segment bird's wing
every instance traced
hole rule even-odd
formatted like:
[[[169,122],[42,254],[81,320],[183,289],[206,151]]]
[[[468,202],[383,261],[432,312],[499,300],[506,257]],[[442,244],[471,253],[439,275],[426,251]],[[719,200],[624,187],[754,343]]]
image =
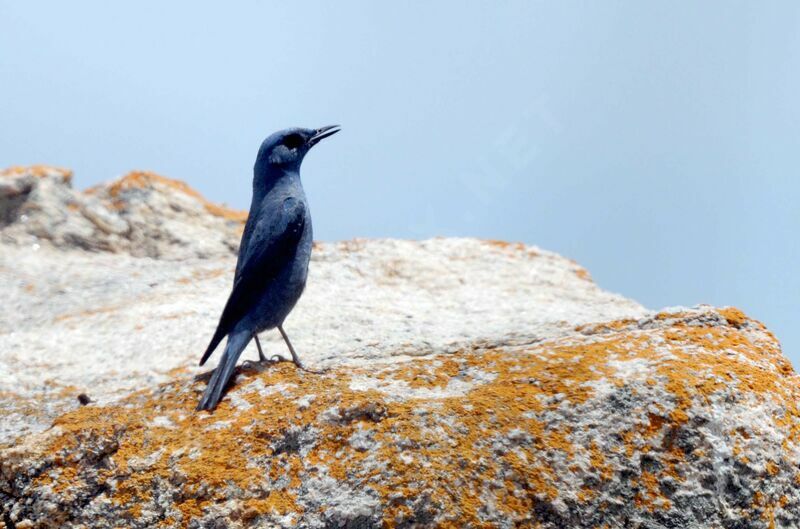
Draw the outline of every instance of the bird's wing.
[[[249,215],[246,222],[241,239],[239,249],[234,279],[234,285],[241,273],[241,270],[245,261],[245,258],[251,237],[257,220],[255,215]]]
[[[289,261],[293,258],[305,226],[306,209],[304,203],[296,198],[288,197],[277,208],[265,206],[258,212],[258,216],[253,225],[252,232],[247,245],[240,257],[237,274],[231,293],[221,316],[216,332],[201,360],[200,365],[204,363],[219,343],[249,311],[261,295],[263,286],[269,283]]]

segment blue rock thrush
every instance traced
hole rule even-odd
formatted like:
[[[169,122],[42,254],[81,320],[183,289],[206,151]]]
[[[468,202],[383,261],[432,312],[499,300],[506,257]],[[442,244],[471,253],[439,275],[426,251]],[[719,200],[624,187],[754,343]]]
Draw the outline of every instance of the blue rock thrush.
[[[254,168],[253,193],[249,214],[242,237],[232,290],[212,339],[200,362],[202,366],[227,334],[228,339],[222,358],[213,373],[197,409],[212,410],[217,406],[232,375],[238,358],[251,339],[255,338],[261,361],[266,360],[256,333],[277,327],[286,343],[295,365],[303,367],[283,327],[283,322],[300,297],[305,287],[313,241],[311,219],[301,181],[299,171],[303,158],[317,142],[340,131],[339,126],[327,126],[316,130],[297,128],[280,131],[268,137],[260,147]]]

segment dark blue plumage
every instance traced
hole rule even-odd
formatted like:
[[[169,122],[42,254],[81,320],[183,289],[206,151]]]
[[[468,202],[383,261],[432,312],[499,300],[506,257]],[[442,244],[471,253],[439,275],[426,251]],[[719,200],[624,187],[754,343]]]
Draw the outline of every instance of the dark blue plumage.
[[[218,326],[207,349],[200,362],[202,366],[226,335],[228,339],[222,358],[214,371],[197,410],[213,410],[218,403],[231,377],[240,354],[252,338],[256,339],[260,357],[265,360],[256,333],[278,327],[297,366],[302,366],[282,326],[284,320],[297,302],[305,286],[313,240],[311,220],[299,174],[300,166],[305,155],[318,141],[339,131],[338,125],[313,130],[297,128],[280,131],[268,137],[260,147],[254,169],[253,196],[240,247],[232,291],[222,313]]]

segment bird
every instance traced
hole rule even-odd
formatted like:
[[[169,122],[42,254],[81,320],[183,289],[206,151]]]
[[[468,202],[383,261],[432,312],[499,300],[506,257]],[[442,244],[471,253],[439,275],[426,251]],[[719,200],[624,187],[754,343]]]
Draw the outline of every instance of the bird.
[[[232,289],[222,312],[217,328],[199,363],[202,367],[226,335],[227,342],[221,358],[210,379],[196,410],[213,411],[220,401],[235,368],[238,358],[251,340],[255,339],[261,361],[266,361],[257,334],[277,327],[297,367],[305,369],[283,327],[284,321],[302,295],[306,284],[313,239],[311,218],[300,176],[300,166],[306,154],[320,141],[340,131],[340,126],[332,125],[315,129],[291,128],[279,131],[266,138],[259,148],[253,171],[253,193],[249,213],[241,239]]]

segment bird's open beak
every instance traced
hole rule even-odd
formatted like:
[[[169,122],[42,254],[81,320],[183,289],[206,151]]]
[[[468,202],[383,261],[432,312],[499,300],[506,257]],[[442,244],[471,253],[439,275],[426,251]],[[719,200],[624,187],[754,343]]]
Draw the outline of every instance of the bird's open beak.
[[[308,141],[309,146],[313,146],[321,140],[330,136],[340,131],[341,129],[339,125],[333,125],[329,126],[322,127],[316,130],[314,135]]]

